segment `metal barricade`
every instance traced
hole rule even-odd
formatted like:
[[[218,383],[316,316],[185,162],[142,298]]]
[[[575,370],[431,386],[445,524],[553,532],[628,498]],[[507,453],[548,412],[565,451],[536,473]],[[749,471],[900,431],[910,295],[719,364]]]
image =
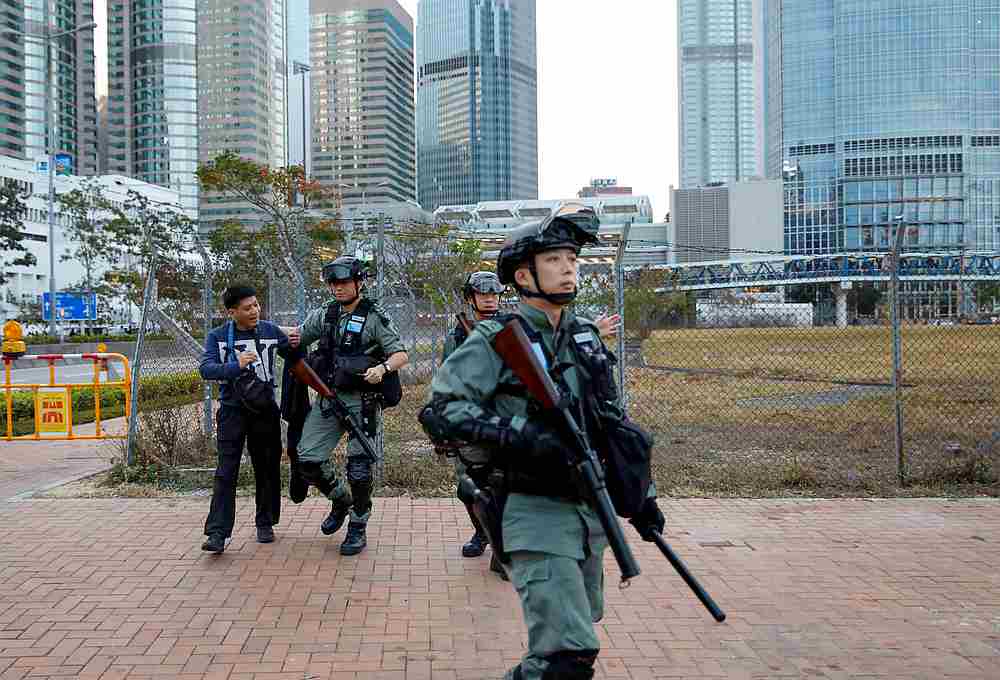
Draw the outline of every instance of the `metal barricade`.
[[[127,357],[116,353],[98,353],[25,355],[19,357],[3,356],[4,370],[4,409],[5,415],[4,440],[33,440],[42,441],[65,440],[123,439],[127,436],[124,431],[119,434],[108,432],[102,429],[101,395],[104,390],[121,388],[123,392],[124,418],[129,422],[131,403],[131,374]],[[73,408],[72,395],[74,389],[93,389],[95,434],[76,434],[73,429]],[[14,436],[14,393],[31,390],[34,407],[34,433]],[[31,360],[48,362],[49,383],[22,383],[16,384],[12,382],[12,364]],[[57,362],[72,360],[92,361],[93,371],[93,382],[56,382]],[[101,381],[102,373],[110,373],[108,361],[121,362],[123,378]]]

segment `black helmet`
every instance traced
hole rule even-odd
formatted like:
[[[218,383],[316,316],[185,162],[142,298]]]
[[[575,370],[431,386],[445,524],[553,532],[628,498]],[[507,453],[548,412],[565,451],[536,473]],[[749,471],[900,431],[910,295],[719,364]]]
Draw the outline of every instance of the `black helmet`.
[[[334,261],[323,266],[322,271],[322,276],[325,283],[332,283],[336,281],[352,280],[359,281],[365,277],[365,270],[364,263],[357,258],[350,256],[342,256],[335,259]]]
[[[477,271],[468,275],[462,289],[462,294],[464,299],[469,300],[473,299],[473,293],[488,294],[501,294],[505,288],[495,273],[487,271]]]
[[[598,237],[599,221],[593,209],[579,204],[566,204],[561,206],[548,217],[540,221],[527,223],[511,232],[499,254],[497,264],[500,282],[514,285],[522,296],[537,296],[559,304],[566,304],[575,298],[576,293],[547,294],[539,288],[539,293],[532,293],[516,285],[514,278],[515,271],[526,262],[538,288],[533,257],[539,253],[559,248],[570,248],[579,253],[582,247],[599,243]]]

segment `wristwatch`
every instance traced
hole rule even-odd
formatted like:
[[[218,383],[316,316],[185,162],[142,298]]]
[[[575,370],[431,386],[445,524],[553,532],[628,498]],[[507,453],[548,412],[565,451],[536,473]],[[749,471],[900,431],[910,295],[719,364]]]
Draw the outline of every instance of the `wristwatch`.
[[[392,370],[386,362],[383,362],[382,365],[386,375],[387,374]]]

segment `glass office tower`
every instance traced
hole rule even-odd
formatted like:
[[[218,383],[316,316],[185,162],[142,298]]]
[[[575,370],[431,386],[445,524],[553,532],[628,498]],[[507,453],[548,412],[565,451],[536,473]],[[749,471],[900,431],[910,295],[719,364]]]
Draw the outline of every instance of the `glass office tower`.
[[[198,161],[197,18],[198,0],[108,0],[108,87],[107,108],[108,140],[105,153],[108,171],[178,190],[181,204],[192,217],[197,214],[199,195],[195,173]]]
[[[680,188],[692,188],[716,182],[741,181],[761,174],[757,166],[756,107],[754,84],[755,54],[753,39],[753,0],[678,0],[678,53],[680,96]]]
[[[53,154],[64,154],[70,158],[70,174],[91,175],[97,172],[97,117],[95,91],[94,31],[86,30],[66,35],[51,41],[51,85],[49,93],[45,92],[46,68],[46,41],[34,36],[60,33],[94,21],[93,0],[0,0],[0,28],[10,31],[0,33],[0,155],[34,161],[46,156],[47,138]],[[46,135],[46,106],[49,110],[48,131]]]
[[[896,222],[906,226],[906,248],[932,251],[944,249],[996,250],[1000,245],[1000,4],[996,0],[763,0],[766,4],[768,177],[785,177],[785,250],[791,253],[821,253],[858,250],[883,251],[889,247]]]
[[[532,199],[538,197],[537,138],[536,0],[419,0],[417,30],[417,138],[418,200],[426,211],[444,204],[466,204],[489,200]]]
[[[399,202],[416,199],[416,170],[414,128],[413,20],[396,0],[312,0],[310,41],[313,114],[311,155],[313,160],[312,177],[324,184],[339,188],[345,205],[391,201]]]

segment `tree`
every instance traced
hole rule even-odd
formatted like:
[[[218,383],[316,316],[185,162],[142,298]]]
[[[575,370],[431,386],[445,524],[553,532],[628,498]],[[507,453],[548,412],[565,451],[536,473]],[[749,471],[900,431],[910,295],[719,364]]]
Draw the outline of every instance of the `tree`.
[[[233,152],[226,152],[198,169],[197,174],[202,189],[246,202],[259,210],[262,221],[260,228],[254,230],[256,237],[266,243],[263,248],[273,250],[288,267],[296,269],[308,281],[318,277],[321,258],[319,251],[337,246],[342,240],[342,233],[336,220],[322,215],[318,209],[329,205],[337,195],[334,191],[307,177],[302,166],[274,169],[240,157]]]
[[[95,180],[86,180],[82,187],[59,195],[60,212],[70,218],[63,230],[67,240],[71,244],[59,261],[78,261],[84,269],[84,278],[77,287],[84,291],[107,295],[112,291],[99,273],[118,266],[123,256],[123,249],[128,249],[130,236],[127,230],[122,230],[124,223],[117,219],[110,201],[104,197],[101,186]]]
[[[624,311],[625,333],[637,336],[641,341],[649,338],[654,330],[689,315],[693,304],[692,296],[683,292],[670,290],[675,284],[673,278],[665,277],[662,271],[644,267],[627,273],[624,285]],[[583,307],[596,307],[603,311],[613,310],[616,306],[616,291],[614,277],[610,272],[592,274],[583,282],[577,304]]]
[[[31,266],[36,264],[36,259],[22,243],[25,237],[23,221],[27,213],[26,200],[27,196],[19,192],[15,185],[4,182],[0,184],[0,254],[0,285],[5,284],[4,270],[6,265],[21,266]]]

